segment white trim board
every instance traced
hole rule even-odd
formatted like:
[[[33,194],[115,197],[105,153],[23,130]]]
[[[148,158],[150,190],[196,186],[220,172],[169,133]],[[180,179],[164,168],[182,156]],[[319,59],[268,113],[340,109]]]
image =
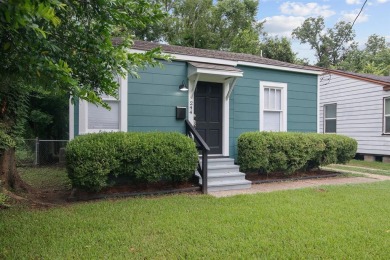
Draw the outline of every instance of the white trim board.
[[[230,124],[229,126],[230,103],[230,99],[226,98],[230,88],[231,81],[230,78],[226,80],[219,76],[214,75],[214,80],[210,82],[222,83],[222,141],[222,156],[230,156],[229,145],[229,140],[230,134],[229,130]],[[194,95],[190,94],[194,92],[196,81],[189,79],[188,84],[189,88],[188,95],[188,120],[192,123],[190,124],[194,124],[194,107],[195,109]],[[207,81],[206,79],[201,81]]]
[[[74,138],[74,122],[75,124],[74,119],[74,104],[72,104],[71,100],[71,96],[69,99],[69,140],[75,139]]]
[[[295,72],[309,74],[320,75],[324,73],[321,71],[309,70],[294,68],[280,66],[263,64],[251,62],[237,61],[227,60],[215,58],[199,57],[198,56],[186,55],[167,53],[163,53],[173,56],[172,60],[185,61],[191,61],[207,63],[226,65],[234,66],[241,65],[245,66],[261,68],[277,70]],[[132,49],[129,50],[130,53],[144,53],[147,51]]]
[[[79,100],[79,135],[90,133],[103,132],[113,132],[120,131],[127,132],[128,113],[127,108],[128,110],[128,76],[127,73],[125,77],[120,77],[119,84],[119,98],[120,102],[119,117],[119,129],[88,129],[88,102],[84,100]]]
[[[259,130],[262,131],[264,130],[264,120],[263,116],[264,108],[264,88],[268,87],[281,89],[281,101],[282,105],[281,109],[282,113],[281,126],[282,132],[286,132],[287,130],[287,117],[288,113],[287,108],[287,87],[288,87],[287,83],[275,82],[264,81],[260,81],[259,84]]]
[[[321,116],[320,115],[320,77],[317,77],[317,133],[320,133],[320,120]]]

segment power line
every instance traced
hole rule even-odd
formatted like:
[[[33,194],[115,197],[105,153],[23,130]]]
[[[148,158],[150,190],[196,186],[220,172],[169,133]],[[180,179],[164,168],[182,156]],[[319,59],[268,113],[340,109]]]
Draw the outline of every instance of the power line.
[[[356,21],[362,12],[368,0],[365,0],[365,1],[362,6],[359,12],[355,18],[351,26],[351,30],[352,29]]]

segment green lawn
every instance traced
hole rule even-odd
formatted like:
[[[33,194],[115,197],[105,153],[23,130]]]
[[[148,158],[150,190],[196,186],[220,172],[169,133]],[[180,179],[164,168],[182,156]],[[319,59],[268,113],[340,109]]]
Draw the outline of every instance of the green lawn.
[[[25,181],[32,186],[39,189],[71,189],[71,184],[70,180],[67,176],[66,171],[64,167],[19,167],[18,170],[19,173],[23,179]]]
[[[283,259],[287,258],[366,259],[388,259],[390,252],[390,181],[370,184],[337,186],[238,196],[219,199],[203,195],[180,195],[103,201],[90,203],[83,203],[45,210],[12,209],[0,211],[0,258],[13,259],[173,259],[181,258],[196,259],[245,259],[264,258]]]
[[[370,162],[359,160],[351,160],[348,164],[348,165],[355,166],[371,168],[382,170],[388,170],[390,173],[390,163],[376,162]]]
[[[358,172],[363,173],[369,173],[373,174],[386,175],[390,176],[390,164],[388,163],[376,162],[370,162],[358,160],[351,160],[350,162],[345,165],[337,164],[326,166],[326,168],[330,168],[334,170],[340,169],[339,170]]]

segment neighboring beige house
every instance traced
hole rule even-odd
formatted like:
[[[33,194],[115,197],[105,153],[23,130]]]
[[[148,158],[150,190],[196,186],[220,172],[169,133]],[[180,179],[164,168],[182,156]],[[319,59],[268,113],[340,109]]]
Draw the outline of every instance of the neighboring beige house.
[[[358,148],[357,153],[364,156],[365,160],[373,160],[383,158],[383,161],[390,162],[390,76],[380,76],[347,72],[336,70],[327,70],[320,78],[320,122],[319,130],[323,133],[335,133],[345,135],[356,139],[358,143]]]

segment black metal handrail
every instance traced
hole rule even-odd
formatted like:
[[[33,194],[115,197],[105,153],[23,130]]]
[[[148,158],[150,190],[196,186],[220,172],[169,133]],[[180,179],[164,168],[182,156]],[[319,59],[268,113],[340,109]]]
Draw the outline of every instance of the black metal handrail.
[[[208,193],[207,188],[208,184],[207,182],[208,170],[207,172],[208,165],[207,167],[208,159],[208,153],[210,150],[209,146],[207,144],[203,139],[195,128],[188,120],[189,119],[185,119],[186,131],[187,136],[188,136],[196,140],[197,144],[197,149],[202,151],[202,166],[198,160],[198,169],[197,169],[202,178],[202,192],[206,194]]]

